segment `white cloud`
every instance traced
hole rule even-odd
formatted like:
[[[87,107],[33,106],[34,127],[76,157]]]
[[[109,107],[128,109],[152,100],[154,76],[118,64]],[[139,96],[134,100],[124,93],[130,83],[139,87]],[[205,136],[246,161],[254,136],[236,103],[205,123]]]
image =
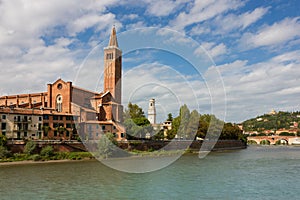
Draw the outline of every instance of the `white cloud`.
[[[216,19],[216,23],[218,27],[222,30],[217,30],[220,32],[221,31],[222,33],[225,32],[225,33],[231,31],[235,29],[239,29],[243,30],[263,17],[267,12],[269,8],[266,8],[261,7],[257,8],[251,12],[246,12],[239,15],[231,14],[230,14],[223,16],[218,16]]]
[[[76,35],[76,33],[84,31],[86,29],[96,25],[99,26],[99,29],[103,29],[108,27],[109,26],[111,27],[115,20],[115,15],[111,13],[107,13],[109,14],[87,14],[75,20],[68,25],[71,35]]]
[[[164,121],[168,113],[174,113],[172,114],[177,117],[180,106],[184,104],[188,104],[190,109],[198,109],[198,103],[200,108],[206,107],[204,109],[209,110],[206,106],[209,106],[209,93],[204,83],[199,80],[193,80],[182,74],[170,66],[164,65],[156,62],[154,63],[147,63],[139,65],[125,72],[123,76],[123,103],[125,106],[129,102],[136,103],[142,106],[144,111],[147,111],[148,102],[151,98],[155,98],[159,105],[157,109],[158,117],[158,121]],[[151,69],[151,73],[149,73],[149,69]]]
[[[251,116],[255,117],[260,114],[269,112],[272,108],[291,111],[300,109],[298,101],[300,97],[299,83],[300,65],[300,51],[294,51],[286,53],[274,57],[264,62],[248,65],[246,61],[238,60],[232,63],[225,64],[218,67],[223,78],[227,97],[227,121],[236,121],[238,122]]]
[[[178,30],[182,30],[183,29],[187,26],[207,20],[226,12],[230,10],[234,10],[238,8],[244,4],[238,0],[227,0],[219,1],[213,0],[215,1],[207,0],[195,0],[195,2],[190,6],[190,10],[179,13],[178,15],[174,20],[170,22],[170,26]]]
[[[209,27],[205,26],[204,27],[201,23],[199,26],[199,24],[195,26],[191,29],[190,34],[193,35],[199,35],[209,33],[211,32],[211,29]]]
[[[160,17],[163,16],[167,16],[176,11],[177,8],[178,10],[178,7],[187,2],[189,1],[187,0],[148,0],[147,3],[147,11],[146,11],[148,14]]]
[[[241,39],[241,43],[242,47],[246,48],[255,47],[270,46],[274,46],[284,44],[296,38],[300,38],[300,22],[299,17],[295,18],[286,18],[280,22],[276,22],[270,26],[265,26],[260,29],[257,33],[248,33],[250,32],[245,33]]]
[[[0,89],[0,95],[31,92],[44,91],[47,83],[55,80],[60,77],[69,80],[73,78],[75,71],[82,62],[78,58],[86,54],[85,50],[69,49],[68,45],[76,45],[81,43],[76,37],[76,33],[83,31],[88,28],[93,27],[102,34],[109,35],[111,24],[117,24],[121,28],[121,24],[115,19],[115,15],[106,11],[106,7],[114,4],[117,1],[109,0],[97,1],[89,0],[85,1],[75,0],[68,0],[62,1],[56,0],[50,1],[15,1],[3,0],[0,4],[0,47],[2,50],[0,53],[1,62],[0,60],[0,84],[8,86]],[[45,37],[52,39],[47,45],[44,39]]]
[[[124,15],[122,18],[122,20],[133,20],[139,18],[139,15],[135,14],[130,14],[128,15]]]
[[[212,42],[204,42],[206,43],[202,43],[200,47],[197,48],[194,52],[195,55],[202,55],[203,53],[203,47],[208,54],[211,58],[215,59],[219,56],[227,53],[227,49],[224,43],[216,44]]]
[[[131,30],[141,28],[147,27],[144,22],[145,21],[138,21],[138,22],[130,24],[127,24],[126,27],[127,30]]]

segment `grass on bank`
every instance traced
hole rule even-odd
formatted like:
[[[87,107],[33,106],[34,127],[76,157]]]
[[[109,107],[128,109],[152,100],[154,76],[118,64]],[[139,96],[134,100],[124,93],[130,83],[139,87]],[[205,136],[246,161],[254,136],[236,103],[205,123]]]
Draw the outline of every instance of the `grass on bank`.
[[[92,159],[94,158],[91,153],[87,152],[55,152],[52,154],[33,154],[31,155],[23,153],[16,153],[9,157],[4,158],[0,159],[0,162],[7,162],[26,161],[40,161],[59,160],[77,160],[88,159]]]

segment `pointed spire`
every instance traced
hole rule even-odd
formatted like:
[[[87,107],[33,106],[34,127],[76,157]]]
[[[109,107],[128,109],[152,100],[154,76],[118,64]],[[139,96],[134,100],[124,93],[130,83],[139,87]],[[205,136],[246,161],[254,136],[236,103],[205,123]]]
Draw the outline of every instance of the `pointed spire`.
[[[108,46],[117,47],[118,47],[118,43],[116,33],[115,26],[113,26],[110,37],[109,44]]]

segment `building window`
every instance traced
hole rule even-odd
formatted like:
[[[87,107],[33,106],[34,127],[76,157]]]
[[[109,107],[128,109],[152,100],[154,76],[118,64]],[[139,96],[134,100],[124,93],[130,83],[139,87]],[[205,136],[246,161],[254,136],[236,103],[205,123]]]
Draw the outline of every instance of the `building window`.
[[[2,123],[1,126],[1,130],[6,130],[6,123]]]
[[[63,116],[59,116],[59,119],[62,120],[63,120]]]
[[[103,125],[102,128],[102,130],[105,130],[105,125]]]
[[[59,127],[59,124],[57,123],[53,123],[53,128],[55,128]]]
[[[27,132],[24,132],[24,137],[27,137]]]
[[[54,137],[57,137],[57,131],[55,129],[54,133]]]
[[[125,133],[121,133],[121,138],[124,138],[125,135],[123,134]]]
[[[56,115],[54,115],[53,118],[53,120],[58,120],[58,116]]]
[[[24,130],[27,131],[28,129],[28,124],[26,124],[28,123],[24,124]]]
[[[45,120],[49,120],[49,115],[44,115],[43,118]]]
[[[113,53],[108,53],[106,56],[107,61],[108,60],[112,60],[113,58]]]
[[[41,131],[42,129],[42,124],[40,122],[38,125],[38,130]]]
[[[72,116],[66,116],[66,120],[72,120]]]
[[[60,82],[57,86],[57,87],[59,90],[62,89],[62,84]]]
[[[2,119],[5,120],[6,119],[6,115],[2,115]]]
[[[42,121],[42,117],[39,117],[39,121]]]
[[[67,123],[66,126],[66,128],[72,128],[72,125],[69,123]]]
[[[61,95],[58,95],[56,99],[56,108],[57,112],[62,112],[62,100],[63,102],[62,97]]]
[[[2,135],[5,136],[6,136],[6,132],[2,132]]]

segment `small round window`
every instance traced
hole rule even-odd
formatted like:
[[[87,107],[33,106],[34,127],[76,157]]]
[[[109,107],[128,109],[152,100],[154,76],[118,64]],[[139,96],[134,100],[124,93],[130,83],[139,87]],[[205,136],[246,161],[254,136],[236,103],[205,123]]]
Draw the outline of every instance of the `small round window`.
[[[62,84],[60,82],[57,87],[58,89],[62,89]]]

